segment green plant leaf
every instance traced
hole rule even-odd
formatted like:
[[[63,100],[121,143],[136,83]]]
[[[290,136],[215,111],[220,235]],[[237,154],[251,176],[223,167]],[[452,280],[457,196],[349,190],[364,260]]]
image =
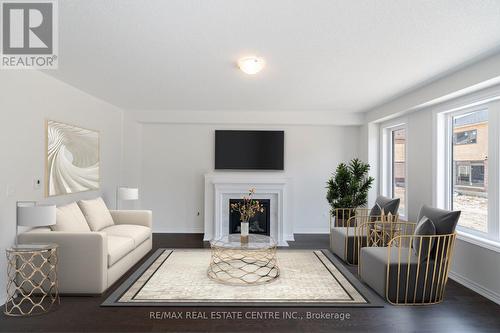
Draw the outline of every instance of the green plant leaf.
[[[368,192],[374,182],[374,178],[367,175],[370,169],[369,164],[363,162],[357,158],[355,158],[348,163],[350,164],[340,163],[337,167],[331,178],[327,180],[327,191],[326,198],[331,207],[332,211],[337,208],[355,208],[365,206],[367,202]]]

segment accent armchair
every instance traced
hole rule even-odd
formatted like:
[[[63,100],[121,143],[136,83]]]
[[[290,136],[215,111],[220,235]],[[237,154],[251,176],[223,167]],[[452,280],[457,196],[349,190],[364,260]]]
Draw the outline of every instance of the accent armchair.
[[[373,221],[397,222],[399,217],[398,213],[399,199],[395,199],[379,196],[373,208],[359,208],[355,209],[349,208],[339,208],[334,210],[330,217],[330,247],[331,251],[345,261],[346,263],[356,265],[358,261],[358,251],[360,247],[365,246],[367,233],[358,233],[357,227],[365,223]]]
[[[400,305],[423,305],[439,303],[443,300],[445,288],[452,259],[456,235],[455,230],[460,215],[460,211],[448,211],[425,206],[420,211],[418,224],[410,223],[396,223],[389,229],[381,223],[377,222],[372,224],[372,229],[377,236],[367,237],[367,244],[372,243],[370,247],[363,247],[359,252],[359,274],[363,281],[371,287],[391,304]],[[371,227],[366,224],[359,228],[361,232],[369,230]],[[389,234],[383,234],[381,230],[385,230]]]

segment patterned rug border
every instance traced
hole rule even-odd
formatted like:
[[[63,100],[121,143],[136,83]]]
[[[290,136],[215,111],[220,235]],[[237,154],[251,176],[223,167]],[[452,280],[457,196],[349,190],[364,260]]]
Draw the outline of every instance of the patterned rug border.
[[[100,306],[107,307],[191,307],[193,306],[202,307],[299,307],[355,308],[358,307],[366,308],[373,307],[384,307],[385,304],[381,298],[368,288],[351,273],[330,251],[322,249],[309,249],[306,251],[321,251],[326,258],[330,261],[367,302],[365,303],[330,303],[296,302],[292,301],[282,302],[216,302],[187,302],[183,301],[177,302],[119,302],[120,299],[162,254],[166,251],[175,251],[175,249],[161,248],[153,253],[145,262],[104,301]],[[293,251],[298,249],[292,249],[280,248],[280,251]],[[190,249],[181,249],[185,251]]]

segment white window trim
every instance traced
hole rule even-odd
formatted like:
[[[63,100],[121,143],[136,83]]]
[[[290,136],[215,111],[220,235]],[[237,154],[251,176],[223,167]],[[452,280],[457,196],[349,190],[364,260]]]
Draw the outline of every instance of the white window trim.
[[[482,237],[474,235],[468,232],[464,232],[460,230],[457,230],[457,238],[472,244],[477,245],[490,250],[493,251],[500,253],[500,241],[497,241]]]
[[[408,190],[408,134],[407,117],[404,118],[399,118],[390,122],[383,123],[380,127],[381,131],[381,136],[380,140],[382,148],[380,151],[381,156],[380,157],[381,164],[380,173],[380,193],[385,196],[393,197],[393,193],[392,183],[393,179],[392,175],[393,171],[392,162],[393,151],[392,142],[392,132],[399,129],[404,129],[406,134],[405,162],[405,203],[404,210],[399,212],[401,220],[408,221],[408,205],[409,201]]]
[[[451,127],[448,122],[450,114],[467,113],[487,108],[489,116],[488,122],[489,134],[488,141],[489,145],[488,150],[488,183],[488,234],[479,231],[459,226],[457,228],[458,238],[494,251],[500,252],[500,224],[499,220],[500,214],[500,195],[499,191],[500,177],[500,86],[496,86],[492,89],[488,89],[487,94],[482,91],[442,104],[434,108],[433,113],[433,202],[434,206],[447,209],[451,199],[451,170],[448,166],[451,158]]]

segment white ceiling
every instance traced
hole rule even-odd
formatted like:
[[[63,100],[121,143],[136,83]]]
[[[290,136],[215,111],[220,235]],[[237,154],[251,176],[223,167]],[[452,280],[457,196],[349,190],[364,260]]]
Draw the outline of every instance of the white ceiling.
[[[124,109],[177,110],[282,110],[358,112],[379,104],[405,91],[496,50],[500,45],[500,1],[447,0],[431,1],[399,0],[293,0],[197,0],[141,0],[81,0],[77,1],[59,1],[60,41],[59,69],[49,74]],[[267,67],[256,76],[246,76],[235,67],[237,58],[250,54],[266,57]]]

